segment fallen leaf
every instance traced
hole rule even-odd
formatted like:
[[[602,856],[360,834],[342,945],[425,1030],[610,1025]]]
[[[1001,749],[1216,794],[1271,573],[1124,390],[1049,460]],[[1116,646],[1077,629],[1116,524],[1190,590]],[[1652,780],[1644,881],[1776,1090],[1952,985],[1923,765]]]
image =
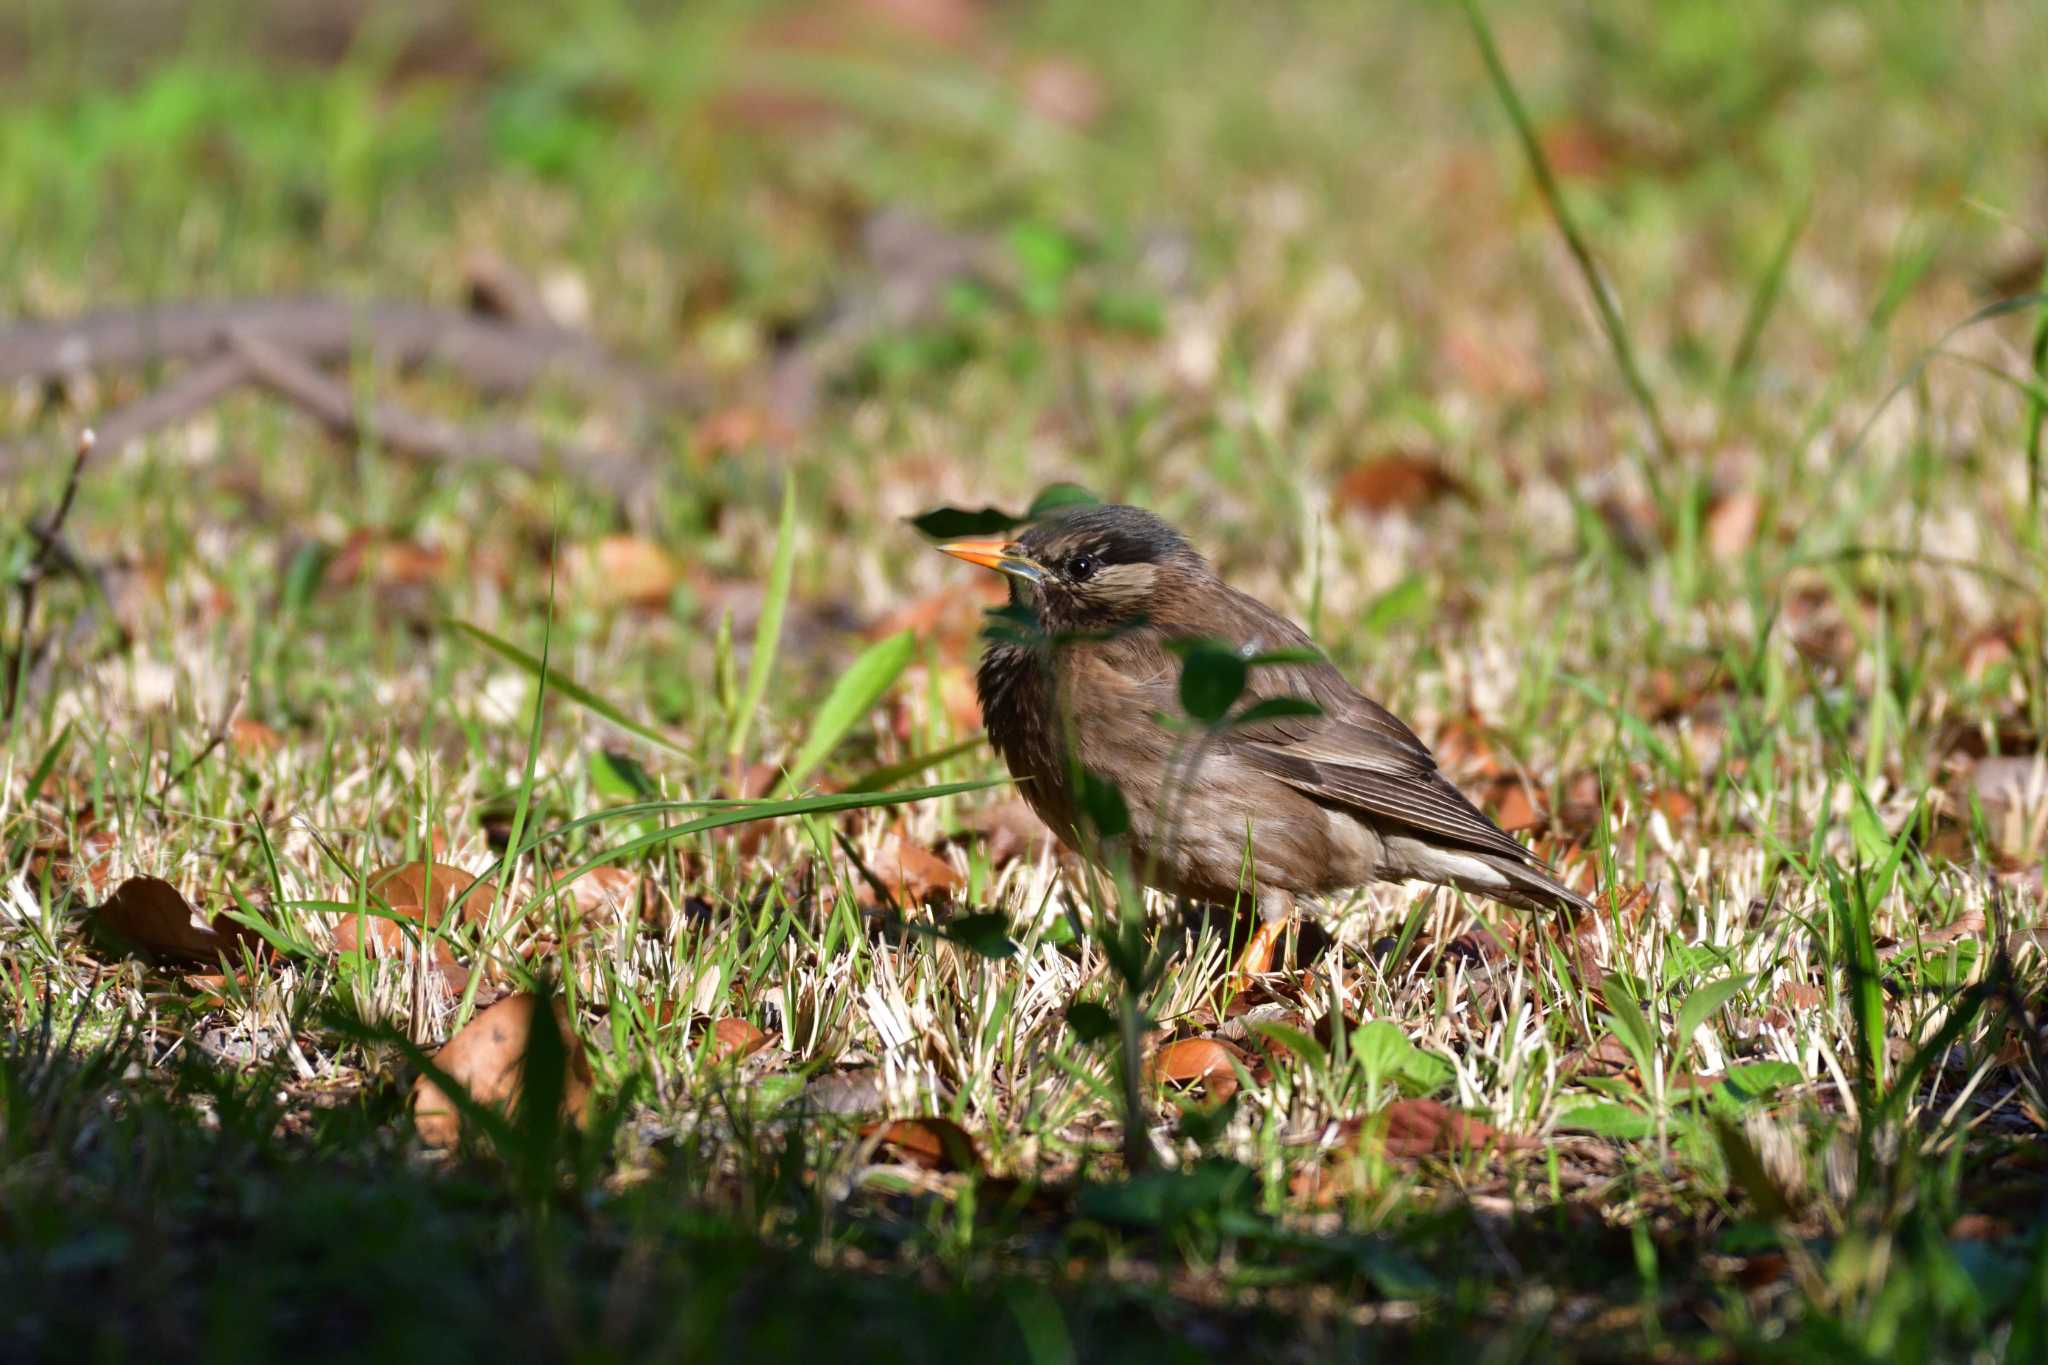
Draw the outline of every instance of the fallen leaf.
[[[1470,497],[1465,485],[1449,473],[1434,458],[1424,455],[1395,451],[1366,460],[1339,477],[1333,494],[1338,507],[1376,514],[1415,510],[1451,495]]]
[[[901,905],[921,904],[959,890],[965,883],[965,877],[951,863],[903,836],[900,830],[890,830],[867,861],[869,867]],[[862,894],[872,901],[873,890],[863,885]]]
[[[573,547],[565,558],[569,576],[601,604],[665,609],[684,574],[681,566],[663,547],[647,539],[620,534],[604,537],[592,545]]]
[[[1708,508],[1703,529],[1705,543],[1712,557],[1724,561],[1733,560],[1747,552],[1754,543],[1761,520],[1762,502],[1760,494],[1753,489],[1745,488],[1732,491],[1714,499]]]
[[[642,901],[645,888],[642,878],[631,870],[615,865],[608,864],[592,868],[579,875],[570,886],[571,902],[582,917],[609,923],[615,922],[636,910]]]
[[[1228,1043],[1212,1038],[1190,1038],[1167,1043],[1153,1056],[1149,1069],[1155,1081],[1189,1086],[1202,1085],[1213,1100],[1225,1100],[1235,1093],[1239,1085],[1236,1067],[1250,1068],[1249,1058],[1243,1051]]]
[[[790,424],[765,408],[748,404],[721,409],[706,415],[697,425],[693,433],[695,449],[700,459],[760,449],[783,449],[794,440],[796,432]]]
[[[1455,372],[1463,385],[1481,395],[1514,401],[1533,402],[1543,397],[1548,385],[1540,364],[1529,350],[1511,338],[1503,327],[1491,321],[1454,324],[1445,333],[1439,347],[1443,359]]]
[[[440,927],[458,896],[478,880],[471,874],[450,864],[417,862],[382,868],[367,879],[366,891],[389,906],[391,913],[424,927]],[[372,956],[399,956],[408,937],[395,920],[379,914],[342,912],[332,930],[333,948],[342,954],[367,948]],[[467,974],[444,939],[421,936],[432,944],[434,967],[451,991],[467,985]],[[486,923],[495,898],[495,887],[487,881],[461,901],[461,919],[465,925]]]
[[[285,736],[271,726],[246,717],[235,717],[229,726],[229,741],[234,753],[246,758],[259,757],[276,751],[285,744]]]
[[[929,1171],[979,1171],[983,1160],[972,1137],[955,1122],[941,1117],[925,1117],[868,1124],[861,1130],[864,1137],[875,1138],[878,1147],[897,1161]]]
[[[985,838],[987,854],[991,868],[1000,868],[1020,858],[1035,858],[1057,842],[1051,831],[1025,801],[1015,796],[997,799],[970,817],[967,825]]]
[[[1539,793],[1533,793],[1528,783],[1513,777],[1502,777],[1493,784],[1486,804],[1499,828],[1511,834],[1545,829],[1550,822]]]
[[[94,926],[124,944],[153,956],[210,963],[224,955],[238,957],[237,944],[247,941],[253,948],[261,945],[261,938],[222,916],[203,917],[177,888],[157,877],[142,876],[126,879],[94,913]]]
[[[519,992],[477,1013],[433,1058],[436,1065],[481,1105],[507,1110],[517,1103],[523,1081],[523,1068],[537,997]],[[459,1140],[461,1125],[459,1113],[440,1087],[424,1074],[415,1081],[411,1100],[415,1125],[424,1143],[435,1148],[451,1147]],[[566,1056],[561,1114],[581,1126],[592,1088],[592,1075],[582,1042],[571,1027],[566,1010],[559,999],[554,1002],[554,1012]]]
[[[1020,82],[1022,98],[1026,106],[1041,117],[1071,129],[1084,130],[1097,122],[1108,106],[1107,93],[1102,81],[1090,67],[1073,58],[1052,57],[1032,62],[1021,73]]]
[[[1383,1111],[1384,1127],[1380,1130],[1382,1148],[1389,1156],[1418,1157],[1441,1153],[1476,1151],[1490,1147],[1500,1149],[1527,1145],[1527,1140],[1508,1137],[1488,1123],[1459,1112],[1435,1100],[1416,1098],[1397,1099]]]
[[[709,1050],[710,1060],[714,1063],[742,1060],[767,1046],[770,1041],[769,1035],[748,1021],[734,1016],[719,1018],[712,1026],[712,1039]]]

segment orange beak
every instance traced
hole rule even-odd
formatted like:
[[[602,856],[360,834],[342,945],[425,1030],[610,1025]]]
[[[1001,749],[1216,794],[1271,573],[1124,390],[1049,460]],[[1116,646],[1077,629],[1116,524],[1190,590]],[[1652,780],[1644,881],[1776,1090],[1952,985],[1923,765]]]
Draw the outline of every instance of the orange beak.
[[[974,564],[1033,582],[1041,581],[1046,573],[1017,543],[991,539],[958,541],[937,546],[941,552]]]

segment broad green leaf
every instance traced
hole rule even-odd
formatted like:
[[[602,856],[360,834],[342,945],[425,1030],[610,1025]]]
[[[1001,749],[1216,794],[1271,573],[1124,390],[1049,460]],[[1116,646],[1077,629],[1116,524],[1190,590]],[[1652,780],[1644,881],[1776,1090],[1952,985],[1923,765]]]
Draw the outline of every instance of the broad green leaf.
[[[1367,608],[1361,621],[1362,628],[1373,634],[1382,634],[1392,627],[1426,615],[1430,602],[1427,577],[1419,573],[1411,573],[1374,599]]]
[[[1025,520],[1034,521],[1042,519],[1056,512],[1075,507],[1100,505],[1100,498],[1083,486],[1068,482],[1056,482],[1041,489],[1025,514]]]
[[[1248,1021],[1248,1030],[1301,1059],[1317,1071],[1326,1068],[1328,1061],[1327,1052],[1315,1038],[1299,1029],[1273,1021]]]
[[[1683,1050],[1700,1025],[1707,1021],[1749,984],[1749,976],[1738,974],[1699,987],[1684,1000],[1677,1013],[1676,1036],[1677,1045]]]
[[[658,795],[658,785],[644,767],[629,755],[617,750],[600,750],[590,756],[588,765],[593,785],[599,793],[607,797],[624,800],[642,800]]]
[[[1223,645],[1205,641],[1196,644],[1188,650],[1182,664],[1179,688],[1180,701],[1188,715],[1207,725],[1214,725],[1222,720],[1243,693],[1248,680],[1248,667],[1244,657]]]
[[[938,929],[940,936],[983,957],[995,960],[1008,959],[1017,953],[1017,945],[1011,937],[1007,916],[993,912],[965,916],[948,921]]]
[[[910,519],[913,526],[926,536],[936,540],[951,540],[966,537],[992,536],[1006,533],[1019,523],[1020,519],[995,507],[986,506],[978,510],[943,507],[932,509]]]
[[[1079,1001],[1070,1005],[1065,1014],[1066,1022],[1082,1042],[1092,1044],[1113,1036],[1118,1030],[1117,1022],[1111,1011],[1101,1004],[1089,1001]]]
[[[538,680],[544,678],[544,686],[554,693],[580,706],[619,728],[643,739],[670,753],[684,755],[686,750],[659,731],[632,719],[619,707],[551,667],[544,669],[539,658],[471,623],[452,619],[450,625]]]
[[[1128,807],[1120,790],[1112,779],[1084,770],[1080,775],[1079,806],[1081,815],[1099,839],[1115,839],[1131,828]]]
[[[1564,1112],[1557,1117],[1557,1128],[1585,1132],[1598,1136],[1627,1140],[1644,1138],[1655,1132],[1655,1125],[1650,1116],[1635,1108],[1615,1102],[1592,1102]]]
[[[1245,727],[1279,719],[1317,716],[1323,714],[1323,708],[1306,698],[1283,696],[1262,699],[1248,706],[1229,719],[1230,728]]]
[[[1731,1181],[1747,1195],[1760,1214],[1775,1221],[1787,1220],[1792,1214],[1791,1202],[1772,1176],[1757,1150],[1740,1127],[1726,1118],[1716,1115],[1711,1120],[1713,1131],[1728,1168]]]
[[[1646,1078],[1651,1072],[1655,1048],[1654,1034],[1636,1002],[1624,990],[1609,989],[1608,1000],[1612,1012],[1600,1017],[1628,1049]]]
[[[834,750],[849,731],[876,704],[901,675],[914,656],[917,644],[914,632],[906,630],[870,645],[836,681],[819,708],[804,742],[790,762],[784,784],[789,789],[798,789],[804,778]]]

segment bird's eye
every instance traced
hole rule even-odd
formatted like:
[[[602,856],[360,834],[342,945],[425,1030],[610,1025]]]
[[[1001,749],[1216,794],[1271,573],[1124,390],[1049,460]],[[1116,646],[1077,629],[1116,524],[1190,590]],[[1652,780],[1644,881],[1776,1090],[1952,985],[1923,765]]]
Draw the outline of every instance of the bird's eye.
[[[1096,559],[1088,555],[1077,555],[1069,560],[1065,567],[1065,576],[1072,581],[1079,582],[1086,581],[1094,575],[1098,566]]]

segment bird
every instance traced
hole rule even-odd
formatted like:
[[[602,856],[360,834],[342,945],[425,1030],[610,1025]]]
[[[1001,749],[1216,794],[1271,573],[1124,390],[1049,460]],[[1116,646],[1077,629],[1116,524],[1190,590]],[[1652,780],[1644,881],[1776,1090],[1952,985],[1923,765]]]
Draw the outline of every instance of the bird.
[[[936,546],[946,554],[1005,575],[1011,600],[988,631],[975,682],[988,736],[1029,803],[1064,845],[1100,863],[1120,853],[1143,882],[1165,893],[1215,905],[1256,904],[1258,921],[1234,967],[1240,981],[1265,973],[1300,906],[1373,882],[1417,881],[1456,888],[1528,911],[1584,911],[1592,903],[1555,879],[1552,868],[1498,827],[1443,775],[1428,747],[1392,712],[1354,688],[1298,624],[1226,583],[1182,534],[1148,509],[1096,503],[1049,515],[1010,539],[964,539]],[[1189,648],[1229,648],[1249,664],[1237,713],[1268,698],[1294,698],[1240,724],[1196,727],[1181,707],[1181,668]],[[1128,820],[1114,838],[1083,837],[1090,781],[1107,781],[1121,793]]]

